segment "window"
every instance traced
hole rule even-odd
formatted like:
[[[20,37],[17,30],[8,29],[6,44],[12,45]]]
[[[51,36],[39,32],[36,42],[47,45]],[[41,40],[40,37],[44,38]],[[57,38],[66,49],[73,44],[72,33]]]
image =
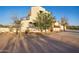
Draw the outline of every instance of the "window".
[[[40,10],[39,12],[41,13],[44,12]]]
[[[29,22],[29,24],[32,24],[32,22]]]
[[[54,24],[54,28],[60,28],[60,26],[55,26]]]

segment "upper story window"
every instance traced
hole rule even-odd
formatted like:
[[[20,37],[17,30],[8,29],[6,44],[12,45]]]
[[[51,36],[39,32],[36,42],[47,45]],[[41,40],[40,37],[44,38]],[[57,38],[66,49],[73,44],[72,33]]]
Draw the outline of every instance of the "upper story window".
[[[29,22],[29,24],[34,24],[31,22]]]
[[[40,10],[39,12],[42,13],[44,12]]]
[[[58,26],[54,25],[54,28],[60,28],[60,26]]]

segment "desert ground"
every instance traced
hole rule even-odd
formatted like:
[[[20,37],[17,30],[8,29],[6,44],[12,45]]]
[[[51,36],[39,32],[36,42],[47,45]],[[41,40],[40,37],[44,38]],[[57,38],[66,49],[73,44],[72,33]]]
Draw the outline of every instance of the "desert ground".
[[[17,36],[19,35],[15,35],[14,33],[0,33],[0,52],[3,53],[1,52],[8,53],[79,53],[79,31],[67,31],[63,32],[59,32],[55,33],[57,32],[48,34],[42,33],[32,33],[24,34],[20,37]]]

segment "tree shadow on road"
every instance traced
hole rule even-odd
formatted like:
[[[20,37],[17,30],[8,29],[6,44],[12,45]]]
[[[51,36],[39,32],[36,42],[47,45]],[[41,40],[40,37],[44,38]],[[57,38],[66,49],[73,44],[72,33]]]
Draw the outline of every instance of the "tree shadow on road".
[[[29,48],[31,44],[33,48],[37,50],[37,52],[52,52],[50,53],[55,52],[79,52],[79,48],[68,44],[66,43],[55,40],[55,38],[51,38],[45,35],[38,33],[36,33],[32,35],[31,36],[27,35],[26,40],[28,41],[29,45]],[[36,36],[35,37],[35,35],[36,35]],[[31,43],[29,43],[29,42],[30,42]],[[39,47],[39,48],[38,49],[38,47]],[[39,49],[41,50],[38,50]],[[36,52],[36,51],[35,50],[35,52]]]
[[[66,30],[65,32],[77,33],[79,33],[79,31],[74,30],[76,31],[70,30]]]
[[[44,34],[38,33],[32,33],[28,34],[27,35],[25,34],[23,38],[15,39],[17,40],[12,39],[8,40],[8,44],[7,42],[6,45],[4,49],[3,48],[3,52],[6,50],[7,51],[15,53],[79,53],[79,48],[66,43],[59,41],[55,40],[55,38],[53,38],[49,37]],[[13,41],[14,41],[14,42],[13,43]],[[16,44],[17,45],[15,45],[15,44]],[[11,49],[11,47],[12,47],[12,48]],[[15,47],[15,50],[14,48]]]

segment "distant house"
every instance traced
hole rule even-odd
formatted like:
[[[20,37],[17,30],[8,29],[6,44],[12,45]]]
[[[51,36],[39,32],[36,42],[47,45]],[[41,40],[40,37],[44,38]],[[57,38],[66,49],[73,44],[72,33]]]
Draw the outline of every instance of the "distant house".
[[[59,22],[55,22],[53,29],[53,31],[63,31],[63,27]]]

